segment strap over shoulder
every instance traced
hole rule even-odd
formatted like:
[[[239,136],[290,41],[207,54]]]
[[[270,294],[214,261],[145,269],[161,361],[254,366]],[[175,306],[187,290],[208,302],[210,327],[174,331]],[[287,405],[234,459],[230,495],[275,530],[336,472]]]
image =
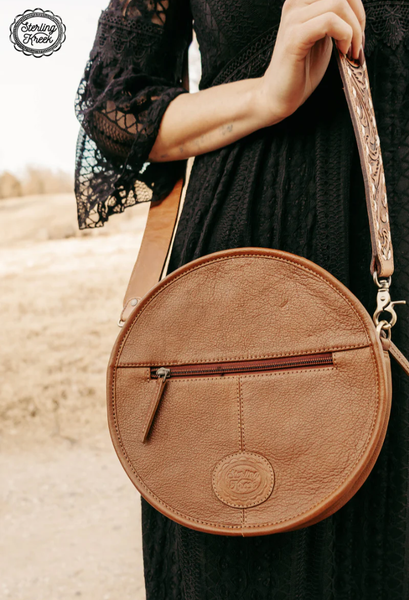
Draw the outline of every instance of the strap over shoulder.
[[[352,121],[357,142],[364,181],[368,216],[371,235],[372,249],[371,273],[378,278],[389,278],[394,271],[393,255],[384,171],[380,143],[373,106],[365,58],[360,65],[358,61],[348,59],[337,47],[333,39],[333,50],[336,54],[337,60]],[[147,225],[138,258],[131,277],[124,301],[124,307],[121,317],[122,321],[126,320],[133,308],[155,283],[159,281],[162,275],[177,218],[180,199],[184,182],[182,178],[176,184],[170,195],[158,205],[152,203]],[[188,84],[187,61],[184,80],[186,88]]]

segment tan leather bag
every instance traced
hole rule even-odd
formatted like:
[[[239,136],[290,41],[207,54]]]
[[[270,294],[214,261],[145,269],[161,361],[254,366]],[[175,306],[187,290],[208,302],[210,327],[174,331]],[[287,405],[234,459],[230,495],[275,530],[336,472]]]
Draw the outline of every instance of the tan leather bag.
[[[171,195],[160,204],[151,206],[146,232],[125,298],[121,330],[112,351],[108,369],[107,394],[109,425],[113,443],[124,469],[143,497],[164,515],[187,527],[216,534],[249,536],[288,531],[316,523],[338,510],[356,493],[372,469],[380,451],[388,424],[392,395],[389,353],[393,353],[409,374],[409,364],[390,340],[390,330],[397,317],[388,290],[394,268],[383,167],[366,66],[347,59],[334,45],[357,140],[364,178],[373,251],[371,270],[378,287],[378,307],[373,319],[355,296],[331,274],[309,260],[284,251],[252,247],[217,252],[186,264],[158,282],[174,228],[183,181],[179,181]]]

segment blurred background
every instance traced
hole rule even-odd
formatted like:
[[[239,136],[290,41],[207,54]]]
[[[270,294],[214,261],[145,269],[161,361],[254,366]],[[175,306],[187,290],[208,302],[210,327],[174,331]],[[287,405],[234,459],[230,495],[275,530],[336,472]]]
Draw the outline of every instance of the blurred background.
[[[140,497],[122,469],[112,447],[106,423],[105,392],[105,372],[111,348],[118,333],[117,322],[125,290],[142,236],[149,204],[141,204],[112,217],[102,229],[78,231],[73,184],[76,139],[80,128],[74,113],[75,94],[93,42],[100,13],[107,5],[109,0],[51,0],[40,7],[58,14],[66,26],[66,40],[58,52],[40,59],[17,52],[9,40],[9,27],[17,15],[35,7],[20,0],[0,4],[0,52],[2,68],[0,111],[2,118],[0,153],[0,307],[1,322],[0,367],[0,573],[0,599],[23,600],[53,600],[79,598],[90,600],[144,600],[141,527],[140,523]],[[195,40],[190,49],[191,90],[196,92],[200,74],[200,54]]]

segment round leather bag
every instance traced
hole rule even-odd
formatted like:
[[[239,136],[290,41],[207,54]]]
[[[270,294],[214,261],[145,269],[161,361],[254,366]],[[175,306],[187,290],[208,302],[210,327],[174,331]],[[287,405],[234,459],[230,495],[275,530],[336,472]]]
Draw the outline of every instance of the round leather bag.
[[[382,446],[390,413],[391,392],[389,356],[383,349],[371,317],[355,296],[329,273],[309,260],[286,252],[259,248],[243,248],[214,253],[186,264],[163,279],[136,306],[119,335],[110,358],[107,389],[110,433],[117,453],[129,477],[145,499],[161,513],[187,527],[214,534],[252,536],[292,530],[318,522],[338,510],[356,493],[371,471]]]

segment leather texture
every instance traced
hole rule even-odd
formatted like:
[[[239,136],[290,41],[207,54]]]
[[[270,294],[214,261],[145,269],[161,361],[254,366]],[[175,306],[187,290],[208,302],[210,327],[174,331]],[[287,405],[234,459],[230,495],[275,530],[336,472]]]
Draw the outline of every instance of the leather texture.
[[[168,216],[162,220],[158,211],[165,209],[167,201],[153,208],[155,217],[149,218],[140,254],[127,291],[122,319],[126,321],[112,351],[107,374],[108,423],[114,446],[125,471],[145,499],[166,516],[187,527],[215,534],[253,536],[293,530],[319,522],[343,506],[361,486],[373,468],[383,443],[389,419],[392,395],[389,348],[380,338],[371,317],[356,297],[337,279],[317,264],[288,252],[259,248],[242,248],[217,252],[187,263],[151,287],[161,276],[177,212],[176,208],[183,181],[173,191]],[[361,64],[348,60],[334,45],[357,141],[364,178],[373,254],[371,269],[384,278],[393,273],[393,257],[383,167],[365,62]],[[178,377],[159,380],[151,375],[155,367],[206,365],[289,357],[312,357],[331,352],[331,364],[273,370]],[[161,248],[149,264],[153,246]],[[160,233],[165,220],[169,227],[166,234]]]
[[[409,376],[409,362],[408,360],[391,340],[387,340],[382,339],[382,344],[387,348],[389,352],[395,359],[401,367],[405,373]]]
[[[123,310],[121,314],[121,320],[125,321],[136,304],[157,282],[161,277],[176,223],[181,195],[184,181],[180,179],[176,183],[171,193],[165,200],[159,203],[151,203],[148,215],[148,219],[139,253],[125,294]]]
[[[380,143],[365,59],[362,65],[358,65],[341,52],[334,48],[354,129],[358,147],[365,188],[368,215],[370,228],[373,259],[371,265],[371,274],[376,270],[379,277],[387,277],[393,274],[394,266],[385,178]]]
[[[124,468],[142,495],[163,514],[186,526],[203,531],[227,535],[260,535],[299,528],[323,519],[342,506],[363,483],[377,458],[386,432],[391,403],[390,364],[368,312],[345,286],[315,263],[283,251],[254,248],[245,248],[215,253],[188,263],[162,280],[144,297],[124,326],[112,351],[108,373],[108,414],[112,440]],[[168,378],[146,442],[140,436],[157,393],[158,380],[151,377],[151,367],[233,361],[247,361],[261,358],[320,354],[332,351],[334,365],[249,374]],[[219,466],[231,456],[248,458],[248,452],[254,459],[240,479],[240,463],[232,473],[233,489],[228,487],[229,478],[217,479]],[[233,502],[234,486],[250,486],[241,501]]]

